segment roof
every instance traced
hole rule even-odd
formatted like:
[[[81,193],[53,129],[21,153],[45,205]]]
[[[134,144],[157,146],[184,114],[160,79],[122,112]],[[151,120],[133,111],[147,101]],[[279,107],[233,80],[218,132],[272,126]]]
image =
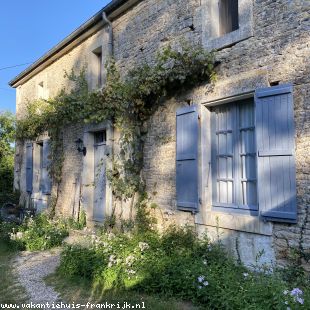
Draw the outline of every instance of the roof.
[[[122,12],[118,10],[122,7],[125,9],[137,2],[137,0],[113,0],[97,13],[75,30],[63,40],[51,49],[31,65],[28,67],[8,83],[12,87],[16,87],[23,83],[24,81],[29,79],[38,72],[41,71],[48,65],[56,60],[55,57],[62,50],[69,47],[75,40],[83,35],[87,38],[87,34],[91,34],[91,29],[96,25],[101,22],[101,26],[105,24],[102,20],[102,13],[105,12],[108,17],[113,18]],[[48,60],[52,60],[51,61],[47,63]],[[127,4],[127,6],[124,5]]]

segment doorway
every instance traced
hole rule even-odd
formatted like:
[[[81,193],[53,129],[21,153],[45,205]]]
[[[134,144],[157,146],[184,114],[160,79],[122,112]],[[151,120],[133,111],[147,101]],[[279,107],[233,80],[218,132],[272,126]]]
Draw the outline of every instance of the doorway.
[[[106,192],[106,164],[105,159],[106,137],[106,131],[99,131],[94,133],[94,185],[93,208],[93,220],[95,221],[102,222],[104,219],[105,210]]]

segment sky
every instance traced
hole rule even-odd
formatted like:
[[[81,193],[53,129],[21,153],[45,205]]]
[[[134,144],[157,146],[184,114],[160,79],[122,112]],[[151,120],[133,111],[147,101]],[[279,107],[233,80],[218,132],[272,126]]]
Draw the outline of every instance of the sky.
[[[25,69],[82,24],[110,2],[109,0],[26,0],[16,0],[12,1],[1,1],[0,8],[0,111],[8,110],[15,113],[15,90],[8,85],[8,82]],[[2,69],[4,68],[27,63],[30,64],[8,69]]]

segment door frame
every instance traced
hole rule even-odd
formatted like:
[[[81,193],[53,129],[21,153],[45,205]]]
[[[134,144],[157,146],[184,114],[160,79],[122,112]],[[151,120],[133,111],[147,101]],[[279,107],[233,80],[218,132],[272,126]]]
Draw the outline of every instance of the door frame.
[[[105,153],[106,169],[111,168],[112,164],[111,160],[113,151],[113,127],[110,122],[104,122],[97,124],[89,124],[85,126],[83,137],[83,142],[86,149],[86,154],[83,158],[82,183],[82,207],[86,213],[88,223],[102,223],[95,220],[93,216],[94,212],[94,171],[95,167],[94,158],[94,148],[95,142],[94,137],[94,133],[100,131],[106,131],[106,149]],[[106,179],[105,197],[105,201],[104,218],[111,215],[112,209],[113,199],[112,190],[110,185]]]

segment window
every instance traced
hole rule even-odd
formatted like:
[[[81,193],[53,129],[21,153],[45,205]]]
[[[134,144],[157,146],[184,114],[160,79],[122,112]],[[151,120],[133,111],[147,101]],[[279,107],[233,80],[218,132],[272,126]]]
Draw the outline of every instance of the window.
[[[244,102],[236,102],[213,108],[212,113],[212,131],[212,157],[213,189],[213,206],[257,210],[256,165],[255,125],[254,106],[253,101],[248,101]]]
[[[45,99],[45,92],[44,87],[44,83],[43,81],[39,83],[38,86],[38,98],[41,99]]]
[[[93,51],[94,56],[94,73],[96,81],[97,87],[101,87],[103,83],[102,82],[102,72],[103,68],[102,63],[103,60],[102,55],[102,49],[103,48],[99,47]]]
[[[106,142],[106,131],[97,131],[99,132],[95,132],[94,135],[94,140],[95,144],[102,144]]]
[[[238,7],[238,0],[220,0],[219,3],[219,34],[220,36],[228,33],[238,29],[239,28]]]
[[[202,38],[204,47],[208,49],[220,49],[229,46],[253,36],[254,33],[253,28],[253,0],[202,0],[203,17],[202,22],[203,31]]]
[[[204,113],[198,105],[180,107],[176,112],[176,201],[178,210],[188,211],[195,213],[206,210],[211,219],[213,210],[246,214],[258,216],[267,221],[297,223],[296,188],[295,149],[293,86],[289,84],[280,85],[255,90],[254,98],[227,103],[207,108],[211,112]],[[209,185],[209,173],[211,169],[212,181]],[[204,221],[208,218],[200,217]]]

